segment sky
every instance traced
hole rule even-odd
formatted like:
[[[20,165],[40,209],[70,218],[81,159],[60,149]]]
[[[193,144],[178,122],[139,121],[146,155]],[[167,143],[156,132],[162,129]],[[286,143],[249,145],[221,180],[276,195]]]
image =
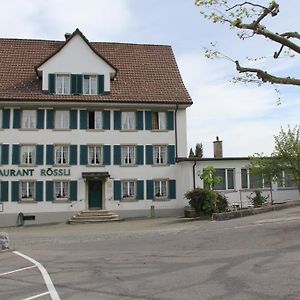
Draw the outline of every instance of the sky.
[[[223,153],[225,157],[246,157],[255,153],[271,154],[274,148],[274,137],[280,130],[299,125],[300,107],[299,87],[279,86],[280,94],[276,93],[273,85],[259,87],[252,85],[237,84],[230,81],[236,75],[234,63],[224,59],[212,60],[205,58],[203,48],[209,46],[210,42],[217,42],[218,49],[231,58],[240,60],[241,65],[252,64],[244,57],[269,57],[280,48],[260,36],[244,41],[237,39],[236,32],[222,25],[211,23],[203,18],[193,0],[113,0],[88,0],[84,1],[70,0],[11,0],[1,2],[0,19],[0,37],[64,40],[64,34],[79,28],[90,41],[106,41],[171,45],[175,55],[179,69],[186,87],[193,100],[193,104],[187,111],[187,128],[188,148],[195,147],[196,143],[203,143],[205,157],[213,157],[213,143],[217,135],[223,142]],[[288,6],[284,0],[280,0],[280,14],[266,25],[276,32],[295,31],[300,27],[300,19],[297,13],[300,8],[300,0],[289,0]],[[281,58],[271,63],[269,59],[261,59],[257,64],[278,75],[298,77],[300,57],[293,58]],[[259,0],[266,5],[267,1]]]

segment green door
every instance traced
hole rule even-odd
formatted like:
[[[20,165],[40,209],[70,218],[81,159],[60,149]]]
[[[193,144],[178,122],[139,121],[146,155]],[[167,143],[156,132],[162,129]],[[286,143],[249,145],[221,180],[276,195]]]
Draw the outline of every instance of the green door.
[[[88,181],[88,193],[89,205],[89,209],[101,209],[102,207],[102,181]]]

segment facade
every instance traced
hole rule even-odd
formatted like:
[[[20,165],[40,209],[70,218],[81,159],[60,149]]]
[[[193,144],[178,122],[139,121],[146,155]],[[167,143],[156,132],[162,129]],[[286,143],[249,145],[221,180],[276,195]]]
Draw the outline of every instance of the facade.
[[[156,215],[170,215],[182,211],[184,204],[185,183],[182,179],[181,166],[175,162],[178,156],[185,157],[187,152],[186,108],[193,103],[182,82],[171,47],[166,46],[89,42],[78,29],[63,41],[0,39],[0,141],[1,145],[0,186],[0,226],[14,226],[20,213],[31,215],[33,224],[65,221],[76,212],[89,209],[105,209],[114,211],[122,217],[149,216],[151,207],[155,209]]]

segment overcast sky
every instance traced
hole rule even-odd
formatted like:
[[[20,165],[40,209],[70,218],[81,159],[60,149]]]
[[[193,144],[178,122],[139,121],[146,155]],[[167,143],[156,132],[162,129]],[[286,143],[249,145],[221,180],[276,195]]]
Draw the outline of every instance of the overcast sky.
[[[187,112],[188,146],[192,148],[198,141],[204,144],[204,154],[207,158],[213,155],[212,143],[217,135],[222,139],[224,156],[248,156],[256,152],[270,154],[274,145],[273,135],[278,133],[281,126],[286,129],[288,125],[294,126],[299,123],[300,109],[299,87],[281,87],[281,104],[277,105],[278,97],[272,86],[257,87],[250,85],[233,84],[229,81],[235,74],[234,65],[226,60],[208,60],[204,58],[203,46],[208,46],[210,42],[218,42],[218,47],[222,52],[235,59],[240,59],[241,63],[247,63],[242,59],[246,56],[254,57],[263,55],[270,56],[279,48],[261,37],[243,42],[238,40],[233,31],[221,25],[212,24],[202,18],[193,0],[88,0],[84,1],[68,0],[11,0],[1,2],[0,19],[0,37],[26,38],[63,40],[65,32],[72,32],[78,27],[90,41],[106,41],[172,45],[184,82],[194,102]],[[300,0],[289,0],[287,5],[281,0],[280,13],[269,26],[277,32],[297,31],[300,26],[299,14]],[[263,59],[259,64],[280,75],[299,75],[300,58],[288,59],[281,58],[273,66]],[[260,3],[267,3],[261,0]]]

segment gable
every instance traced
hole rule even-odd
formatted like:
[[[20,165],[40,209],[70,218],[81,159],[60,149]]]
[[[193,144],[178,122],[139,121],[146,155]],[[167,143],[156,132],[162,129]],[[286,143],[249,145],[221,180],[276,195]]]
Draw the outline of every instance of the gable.
[[[104,75],[104,91],[110,91],[110,80],[116,75],[116,70],[106,61],[94,52],[91,47],[81,34],[75,34],[66,42],[62,48],[38,67],[37,68],[37,72],[42,78],[42,90],[47,91],[49,86],[48,79],[49,74],[99,74]]]

